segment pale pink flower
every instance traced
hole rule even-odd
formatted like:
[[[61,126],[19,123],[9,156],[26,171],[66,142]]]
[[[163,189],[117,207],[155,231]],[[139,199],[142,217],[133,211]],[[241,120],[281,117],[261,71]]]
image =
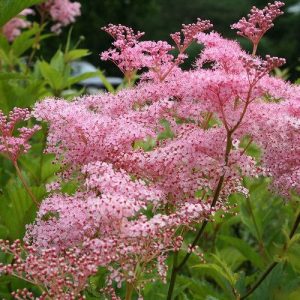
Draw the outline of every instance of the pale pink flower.
[[[21,29],[23,29],[27,28],[31,26],[31,22],[27,20],[26,21],[26,16],[33,14],[35,12],[31,9],[24,9],[19,15],[15,17],[10,20],[4,25],[2,29],[2,33],[4,34],[8,41],[12,42],[15,38],[21,34]]]
[[[41,9],[49,14],[52,20],[52,21],[56,23],[51,27],[51,30],[56,33],[60,33],[61,32],[61,28],[75,22],[76,17],[80,16],[81,14],[81,4],[78,2],[72,2],[68,0],[47,0],[46,2],[40,5],[40,9]]]
[[[30,119],[30,113],[28,109],[15,108],[10,112],[7,118],[0,109],[0,152],[8,157],[11,161],[16,162],[19,156],[23,154],[23,153],[27,153],[31,146],[29,143],[29,139],[31,138],[34,133],[41,129],[39,125],[35,125],[31,128],[23,127],[16,129],[17,125],[21,122]],[[15,131],[19,131],[16,136]]]
[[[273,22],[275,18],[276,18],[284,13],[281,9],[285,4],[279,1],[275,1],[274,3],[270,3],[264,8],[260,10],[254,6],[251,10],[248,16],[248,20],[244,17],[236,23],[231,26],[232,29],[236,29],[238,34],[247,38],[255,45],[257,46],[259,42],[264,35],[268,30],[274,26]]]
[[[191,42],[195,40],[197,34],[208,30],[212,28],[213,25],[211,24],[209,20],[202,20],[198,18],[196,23],[188,24],[184,24],[182,25],[182,29],[180,32],[176,32],[170,35],[177,47],[180,52],[184,52],[190,44]]]
[[[101,60],[110,60],[115,63],[128,79],[130,79],[136,71],[146,68],[150,71],[142,76],[143,79],[151,79],[159,81],[163,80],[172,73],[176,73],[178,64],[179,66],[185,59],[187,57],[184,53],[199,32],[205,31],[211,28],[212,26],[210,22],[206,20],[203,21],[198,19],[197,23],[187,25],[183,24],[183,29],[179,32],[174,33],[171,36],[179,50],[179,54],[176,58],[169,52],[174,48],[166,42],[162,41],[155,42],[151,41],[140,41],[140,38],[145,34],[142,32],[135,33],[131,28],[121,25],[116,25],[110,24],[102,29],[112,36],[115,40],[113,43],[114,48],[104,51],[101,55]],[[181,34],[183,37],[183,41],[181,46]]]
[[[271,75],[272,69],[285,63],[281,58],[268,56],[264,59],[247,54],[236,42],[222,38],[218,33],[205,34],[198,32],[211,23],[183,27],[186,40],[180,41],[178,34],[174,37],[182,50],[192,39],[204,44],[204,49],[197,60],[196,67],[189,70],[182,70],[174,58],[169,57],[169,45],[164,42],[139,42],[142,33],[134,33],[129,27],[111,25],[106,29],[116,40],[115,49],[107,52],[104,57],[118,63],[125,73],[145,66],[155,73],[155,68],[164,69],[155,79],[146,69],[146,78],[132,87],[117,92],[83,96],[71,102],[50,98],[36,104],[33,115],[39,120],[45,121],[50,125],[46,151],[53,154],[63,167],[59,181],[63,182],[75,181],[78,186],[75,192],[69,195],[57,190],[52,192],[41,204],[35,222],[27,227],[25,240],[30,246],[27,257],[23,256],[15,265],[2,266],[2,270],[10,275],[21,270],[27,277],[45,287],[55,295],[57,283],[68,297],[72,292],[79,297],[89,276],[93,275],[98,266],[103,266],[109,271],[104,292],[117,299],[113,286],[121,287],[123,282],[134,283],[137,293],[142,295],[144,282],[137,281],[136,268],[146,273],[150,281],[158,273],[165,281],[167,269],[164,262],[169,251],[179,251],[183,241],[182,231],[187,231],[203,220],[210,221],[216,211],[228,211],[228,198],[236,192],[248,197],[250,193],[244,185],[244,177],[271,176],[274,189],[284,195],[289,195],[291,190],[300,191],[300,153],[299,148],[300,118],[300,88]],[[259,145],[263,155],[259,161],[247,154],[247,147],[252,143]],[[34,271],[40,259],[44,270],[41,274]],[[71,282],[66,281],[66,271],[73,276]],[[245,137],[250,142],[242,148]],[[2,247],[8,251],[10,247],[6,244]],[[61,272],[55,272],[55,268],[62,268]],[[188,252],[195,251],[188,245]],[[219,192],[215,197],[218,186]]]

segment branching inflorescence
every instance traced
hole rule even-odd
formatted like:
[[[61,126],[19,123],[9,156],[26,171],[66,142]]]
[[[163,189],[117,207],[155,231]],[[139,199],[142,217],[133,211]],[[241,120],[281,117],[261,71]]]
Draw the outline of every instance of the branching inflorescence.
[[[29,187],[21,172],[18,164],[18,160],[21,155],[27,153],[31,146],[29,143],[29,141],[36,132],[42,128],[38,124],[30,128],[26,127],[18,127],[20,122],[27,121],[31,116],[31,115],[28,109],[19,108],[15,108],[10,112],[8,118],[0,109],[0,154],[4,155],[8,159],[12,162],[16,170],[17,175],[21,181],[30,197],[34,203],[38,206],[39,205],[35,197]]]
[[[268,56],[264,59],[244,52],[237,42],[225,39],[216,32],[203,33],[211,27],[210,22],[198,20],[196,24],[184,25],[182,31],[171,35],[179,51],[179,56],[175,57],[169,52],[173,47],[165,42],[144,42],[139,40],[143,34],[121,25],[110,25],[104,28],[114,39],[114,48],[102,53],[102,60],[112,60],[129,79],[137,72],[146,68],[139,83],[135,87],[124,89],[116,94],[108,93],[83,97],[71,102],[54,99],[46,99],[35,106],[34,117],[49,123],[49,130],[47,152],[54,153],[57,160],[65,166],[61,176],[62,181],[77,179],[79,189],[72,195],[63,194],[58,187],[41,203],[35,224],[28,226],[25,239],[27,255],[19,256],[16,263],[2,267],[2,272],[24,277],[42,288],[45,295],[58,299],[74,299],[82,294],[88,277],[96,273],[99,266],[106,267],[109,271],[105,292],[111,292],[116,300],[112,287],[114,281],[120,287],[124,281],[141,295],[144,284],[158,273],[165,281],[167,268],[164,262],[170,251],[178,251],[182,246],[184,233],[200,223],[207,224],[216,210],[226,210],[228,197],[234,193],[243,193],[247,198],[248,192],[243,183],[243,176],[253,177],[267,175],[273,177],[273,184],[278,192],[288,195],[291,188],[300,191],[298,162],[300,153],[299,132],[300,88],[270,75],[271,70],[284,64],[284,59]],[[256,47],[263,34],[272,26],[273,19],[281,14],[282,2],[277,2],[260,11],[253,7],[248,21],[243,19],[233,26],[250,39]],[[194,40],[205,46],[193,69],[184,72],[180,67],[186,49]],[[261,146],[263,154],[259,164],[240,144],[246,139]],[[36,264],[45,266],[43,274],[33,270]],[[189,250],[194,251],[195,245],[201,236],[202,230]],[[13,247],[3,242],[3,249],[7,251]],[[287,158],[285,149],[293,154]],[[21,248],[20,243],[12,249]]]
[[[232,29],[236,29],[238,34],[249,39],[253,44],[253,54],[255,54],[259,43],[261,39],[269,29],[270,29],[274,26],[273,21],[279,16],[283,14],[283,12],[280,8],[284,6],[284,3],[280,1],[276,1],[273,3],[269,3],[264,9],[260,10],[254,6],[248,15],[248,20],[245,18],[243,18],[236,23],[231,26]]]
[[[23,127],[16,129],[20,133],[17,135],[15,135],[16,128],[19,122],[28,120],[31,116],[29,110],[20,108],[14,108],[10,113],[8,119],[0,109],[0,152],[6,156],[14,163],[16,162],[20,155],[27,152],[30,148],[29,140],[35,132],[40,129],[40,125],[35,125],[31,128]]]

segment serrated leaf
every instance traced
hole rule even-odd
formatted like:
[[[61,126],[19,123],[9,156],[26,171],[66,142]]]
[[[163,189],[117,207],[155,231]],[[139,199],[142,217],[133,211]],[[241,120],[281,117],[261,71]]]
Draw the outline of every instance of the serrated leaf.
[[[249,300],[263,300],[278,299],[277,296],[282,292],[283,288],[285,289],[288,284],[290,280],[287,275],[282,264],[275,266],[275,268],[268,275],[264,280],[249,298]]]
[[[225,275],[225,278],[227,278],[231,285],[232,286],[234,286],[237,280],[237,274],[234,274],[225,261],[221,259],[218,255],[212,254],[212,256],[216,262],[222,269]]]
[[[206,264],[201,264],[193,266],[193,268],[196,268],[202,270],[206,277],[207,276],[208,276],[215,280],[218,285],[225,291],[231,290],[228,284],[226,284],[226,280],[229,284],[229,281],[227,277],[227,274],[223,271],[221,267],[216,264],[210,263],[204,263]]]
[[[291,266],[294,270],[295,272],[300,273],[300,245],[298,244],[292,244],[294,245],[290,245],[288,249],[284,254],[283,259],[287,261]]]
[[[190,283],[189,287],[189,291],[193,296],[195,300],[198,299],[200,300],[205,299],[209,297],[214,297],[217,299],[223,299],[227,298],[224,294],[222,295],[215,289],[213,285],[208,282],[204,280],[201,280],[193,277],[191,278],[186,278],[188,279]]]
[[[46,95],[45,93],[46,91],[44,87],[44,82],[40,81],[36,81],[26,80],[26,83],[21,85],[16,81],[10,81],[0,80],[0,103],[1,109],[7,113],[14,107],[28,107],[35,103],[39,99]]]
[[[296,243],[300,241],[300,233],[295,234],[291,239],[288,239],[288,248],[295,244]]]
[[[262,258],[255,252],[251,246],[250,246],[244,241],[240,239],[234,237],[221,235],[218,238],[223,241],[239,250],[240,253],[246,258],[250,261],[251,261],[253,265],[260,269],[264,269],[264,263]]]

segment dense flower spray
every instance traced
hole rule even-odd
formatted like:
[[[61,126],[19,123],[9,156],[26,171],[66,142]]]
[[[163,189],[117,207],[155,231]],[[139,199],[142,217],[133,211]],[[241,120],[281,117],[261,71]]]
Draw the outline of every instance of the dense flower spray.
[[[284,63],[284,59],[268,56],[264,59],[244,52],[238,43],[224,38],[216,32],[203,33],[211,27],[210,22],[198,20],[196,24],[184,25],[182,31],[171,35],[180,54],[175,57],[169,52],[173,47],[165,42],[144,42],[139,40],[143,34],[121,25],[110,25],[104,28],[114,39],[113,48],[103,53],[101,58],[112,60],[129,79],[138,71],[147,68],[136,87],[124,89],[115,94],[107,93],[79,98],[72,102],[56,99],[46,99],[35,106],[34,117],[49,123],[49,130],[47,152],[56,154],[56,160],[64,167],[60,177],[61,181],[77,180],[78,190],[72,195],[63,194],[55,182],[53,190],[40,206],[35,224],[28,225],[25,239],[27,255],[21,256],[13,266],[2,266],[2,271],[11,274],[26,274],[26,278],[42,287],[46,294],[56,299],[74,299],[82,294],[88,277],[96,273],[99,266],[108,268],[107,288],[102,291],[111,294],[113,299],[118,299],[111,285],[115,282],[120,287],[124,281],[141,295],[145,283],[158,273],[165,281],[167,268],[164,262],[169,251],[177,251],[181,248],[185,232],[193,228],[196,223],[210,221],[216,210],[227,210],[227,198],[234,193],[243,193],[247,198],[248,192],[243,185],[243,176],[254,177],[264,175],[272,176],[276,190],[288,194],[291,188],[298,189],[299,173],[297,165],[290,169],[293,159],[286,159],[284,149],[289,146],[295,158],[299,156],[298,141],[300,88],[271,76],[270,72]],[[281,3],[275,2],[260,13],[253,9],[252,14],[258,16],[238,28],[252,41],[253,36],[248,34],[259,15],[260,37],[269,29],[274,18],[280,14]],[[192,70],[184,71],[179,67],[185,56],[185,50],[193,40],[205,46]],[[246,153],[251,142],[261,146],[263,154],[260,163]],[[7,242],[2,244],[4,250],[13,252],[20,248],[19,243],[11,249]],[[37,263],[46,266],[43,274],[33,271]],[[190,245],[188,252],[195,251],[195,245]],[[57,264],[62,271],[57,273]]]
[[[175,48],[164,41],[155,42],[151,41],[139,41],[144,34],[143,32],[139,32],[135,33],[132,29],[122,25],[116,25],[110,24],[102,29],[112,36],[115,40],[113,43],[114,48],[104,52],[101,55],[102,60],[110,60],[115,63],[129,81],[135,72],[143,68],[147,68],[150,72],[144,75],[148,77],[148,78],[162,80],[177,66],[183,62],[186,57],[184,53],[189,46],[193,41],[197,33],[210,29],[213,25],[207,20],[198,19],[196,23],[187,25],[183,24],[183,28],[181,32],[177,32],[171,35],[171,37],[175,43],[179,53],[176,59],[168,52]]]

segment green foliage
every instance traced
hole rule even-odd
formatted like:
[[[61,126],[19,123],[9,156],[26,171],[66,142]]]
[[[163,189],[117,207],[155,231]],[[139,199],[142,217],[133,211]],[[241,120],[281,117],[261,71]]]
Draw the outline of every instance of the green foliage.
[[[0,108],[7,113],[15,106],[22,107],[30,107],[38,100],[47,96],[61,96],[70,99],[81,94],[84,91],[73,88],[77,83],[85,79],[99,75],[99,72],[91,72],[76,76],[72,76],[72,71],[70,63],[75,60],[88,56],[91,53],[86,49],[79,49],[70,47],[71,31],[67,40],[67,44],[64,51],[59,48],[52,57],[49,62],[42,59],[35,60],[36,52],[40,46],[40,42],[45,39],[51,38],[52,34],[43,34],[44,26],[40,26],[35,23],[30,29],[25,31],[20,35],[10,44],[4,37],[0,35],[0,60],[2,65],[2,69],[0,73]],[[29,55],[26,58],[25,54]]]
[[[33,222],[34,220],[36,208],[35,204],[34,204],[24,188],[18,184],[16,187],[16,183],[8,183],[5,188],[3,194],[0,198],[0,220],[2,228],[6,234],[5,238],[11,240],[18,239],[23,237],[25,232],[25,226]],[[30,186],[35,195],[40,199],[45,195],[44,187],[40,187]]]
[[[270,180],[261,178],[252,181],[246,178],[245,183],[249,190],[250,196],[247,200],[244,196],[237,194],[231,197],[230,203],[237,206],[233,211],[222,218],[217,214],[214,222],[210,224],[203,240],[199,244],[200,248],[197,252],[204,252],[205,262],[200,261],[198,255],[193,254],[179,277],[175,288],[174,299],[193,299],[206,300],[210,299],[227,300],[239,299],[240,296],[245,294],[249,286],[253,285],[258,276],[267,268],[272,261],[278,261],[279,263],[259,288],[246,299],[253,300],[267,300],[271,299],[282,300],[288,299],[296,300],[300,293],[300,271],[299,267],[300,247],[300,235],[296,234],[290,241],[288,235],[298,210],[298,200],[295,196],[288,205],[283,200],[269,191]],[[145,299],[164,299],[167,292],[167,286],[157,282],[145,287]],[[179,257],[183,257],[184,253],[180,253]]]
[[[31,27],[20,34],[13,42],[9,43],[4,36],[0,34],[0,109],[6,114],[15,107],[24,107],[31,108],[36,102],[46,96],[58,96],[70,99],[83,92],[73,87],[80,81],[99,74],[93,72],[78,76],[71,76],[71,62],[89,55],[91,53],[86,49],[79,49],[71,44],[71,30],[69,33],[64,50],[58,49],[49,61],[38,58],[41,41],[52,38],[53,34],[44,33],[45,25],[34,23]],[[34,220],[37,208],[17,174],[13,164],[4,157],[0,155],[0,238],[12,240],[24,237],[26,224],[31,224]],[[61,166],[52,164],[53,156],[44,154],[47,132],[47,128],[43,124],[43,129],[32,138],[32,148],[29,153],[19,158],[18,163],[23,177],[37,201],[41,201],[46,195],[45,184],[55,179],[55,174]],[[0,4],[0,26],[28,6],[42,2],[35,0],[10,1],[2,0]],[[63,186],[65,192],[74,192],[74,185]],[[32,126],[32,121],[28,121],[27,125]]]
[[[13,17],[19,14],[24,9],[33,5],[38,4],[46,0],[1,0],[0,3],[0,27],[1,27],[8,21]]]

